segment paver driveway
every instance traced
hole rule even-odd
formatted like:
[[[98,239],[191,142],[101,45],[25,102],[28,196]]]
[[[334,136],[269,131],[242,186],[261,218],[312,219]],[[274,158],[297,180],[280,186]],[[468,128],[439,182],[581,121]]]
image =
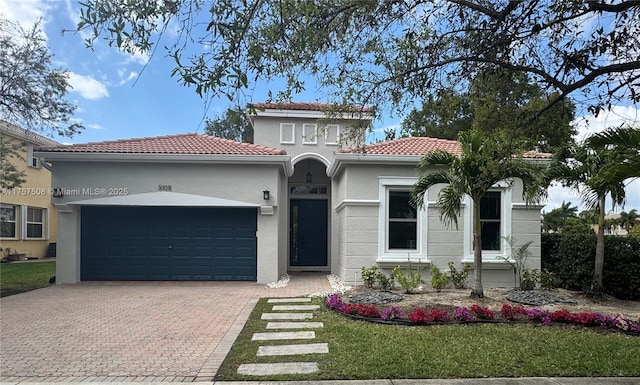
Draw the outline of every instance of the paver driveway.
[[[17,381],[204,381],[211,380],[258,298],[267,297],[295,296],[330,290],[331,286],[325,274],[295,274],[286,287],[274,289],[252,283],[86,283],[55,286],[0,299],[0,382]]]

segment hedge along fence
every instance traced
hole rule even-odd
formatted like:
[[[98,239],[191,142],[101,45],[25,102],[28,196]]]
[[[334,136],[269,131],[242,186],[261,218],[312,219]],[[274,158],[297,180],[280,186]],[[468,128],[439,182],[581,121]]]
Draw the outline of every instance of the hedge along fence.
[[[596,239],[596,235],[556,234],[546,234],[541,235],[542,247],[542,268],[555,273],[561,287],[572,290],[585,290],[591,285],[594,270]],[[605,292],[618,298],[628,300],[640,300],[640,239],[629,237],[606,236],[603,278],[603,284]]]

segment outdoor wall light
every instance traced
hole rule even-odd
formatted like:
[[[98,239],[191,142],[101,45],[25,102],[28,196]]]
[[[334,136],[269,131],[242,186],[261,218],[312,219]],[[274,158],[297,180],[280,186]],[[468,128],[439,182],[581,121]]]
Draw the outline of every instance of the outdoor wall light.
[[[265,200],[269,200],[270,198],[270,191],[268,190],[264,190],[263,193],[263,199]]]

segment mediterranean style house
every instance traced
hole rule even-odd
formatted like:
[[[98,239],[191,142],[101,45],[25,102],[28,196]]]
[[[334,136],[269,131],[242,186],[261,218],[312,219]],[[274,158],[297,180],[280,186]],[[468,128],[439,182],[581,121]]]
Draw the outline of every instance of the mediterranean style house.
[[[7,160],[19,171],[24,172],[25,183],[13,189],[0,188],[0,257],[8,260],[42,258],[49,256],[55,256],[55,249],[50,251],[49,244],[56,242],[57,214],[50,195],[51,191],[51,172],[41,160],[34,155],[34,148],[45,146],[60,146],[57,142],[7,122],[0,120],[0,134],[4,143],[9,146],[18,145],[20,157],[8,157]]]
[[[338,275],[347,283],[359,282],[361,268],[378,264],[383,270],[408,263],[428,265],[433,264],[446,271],[449,261],[459,266],[472,263],[470,201],[463,202],[464,212],[459,228],[447,228],[441,223],[435,202],[441,185],[430,189],[426,195],[424,209],[417,210],[409,204],[409,189],[417,181],[416,165],[423,154],[440,148],[458,155],[460,148],[457,141],[413,137],[356,147],[345,144],[353,127],[371,124],[371,110],[359,107],[340,114],[327,114],[328,105],[315,103],[264,104],[255,104],[256,110],[250,117],[254,130],[255,144],[241,143],[200,134],[186,134],[41,148],[37,154],[53,165],[53,188],[59,193],[52,199],[59,212],[57,283],[67,283],[90,280],[246,280],[261,283],[273,282],[287,272],[320,271]],[[513,236],[520,244],[531,240],[529,267],[540,268],[540,206],[528,206],[523,202],[521,181],[498,183],[482,200],[484,280],[486,286],[508,286],[514,281],[511,266],[502,258],[510,254],[504,237]],[[532,161],[543,161],[548,155],[531,153]]]

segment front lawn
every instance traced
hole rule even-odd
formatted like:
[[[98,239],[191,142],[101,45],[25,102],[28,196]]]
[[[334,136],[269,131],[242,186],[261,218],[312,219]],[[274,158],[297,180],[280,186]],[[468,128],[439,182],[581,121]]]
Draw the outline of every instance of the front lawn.
[[[49,286],[49,279],[56,274],[56,261],[48,261],[46,262],[12,263],[4,263],[0,264],[0,297],[8,296],[44,287]]]
[[[259,377],[260,380],[381,379],[418,378],[528,377],[537,376],[640,376],[640,337],[579,327],[553,327],[525,324],[479,324],[435,326],[395,326],[375,324],[353,320],[329,310],[322,305],[321,310],[314,313],[313,321],[324,322],[324,328],[316,330],[314,343],[325,342],[329,344],[329,353],[301,356],[257,357],[256,352],[260,345],[305,343],[310,341],[250,341],[253,332],[265,332],[267,322],[260,319],[261,313],[269,311],[271,305],[261,298],[216,376],[216,380],[248,380],[253,378],[236,374],[238,365],[246,363],[301,361],[314,361],[319,363],[320,371],[314,374]],[[318,298],[314,303],[323,304]]]

